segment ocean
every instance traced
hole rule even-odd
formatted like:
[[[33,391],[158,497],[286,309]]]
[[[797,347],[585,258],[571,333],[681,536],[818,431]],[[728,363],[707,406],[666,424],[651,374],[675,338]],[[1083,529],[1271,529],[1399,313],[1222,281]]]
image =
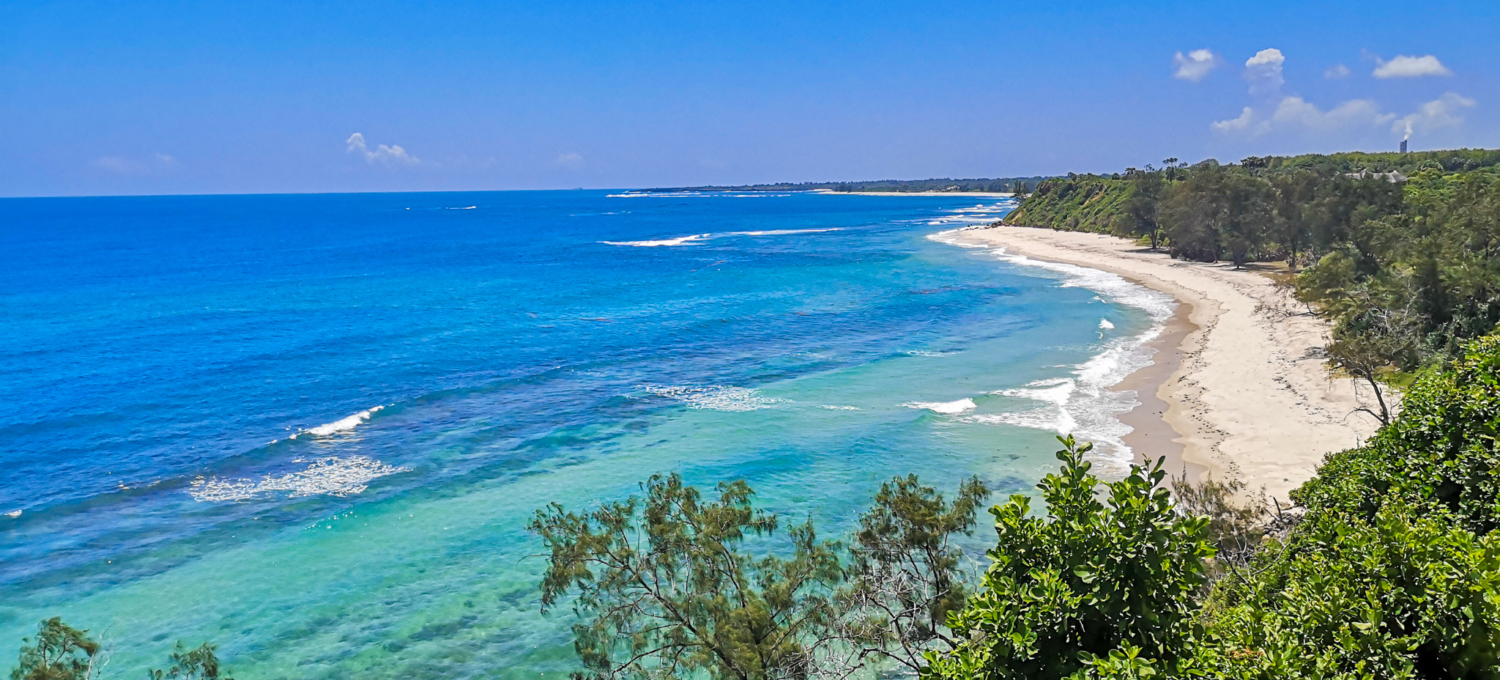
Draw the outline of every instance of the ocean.
[[[237,678],[563,678],[574,668],[567,607],[539,613],[540,546],[523,528],[536,510],[554,501],[577,511],[634,493],[650,474],[677,472],[700,487],[744,478],[764,507],[797,519],[811,516],[826,537],[847,531],[883,480],[910,473],[949,492],[967,475],[981,476],[1002,500],[1054,470],[1059,431],[1098,442],[1098,470],[1122,475],[1131,459],[1117,416],[1134,405],[1134,394],[1106,389],[1150,360],[1143,346],[1173,311],[1171,299],[1105,273],[955,245],[953,230],[994,221],[1014,206],[1008,199],[965,197],[555,191],[523,192],[23,199],[0,201],[0,497],[0,672],[41,618],[57,616],[106,640],[113,653],[109,673],[129,678],[163,665],[174,642],[215,642]],[[993,539],[982,518],[975,549]]]

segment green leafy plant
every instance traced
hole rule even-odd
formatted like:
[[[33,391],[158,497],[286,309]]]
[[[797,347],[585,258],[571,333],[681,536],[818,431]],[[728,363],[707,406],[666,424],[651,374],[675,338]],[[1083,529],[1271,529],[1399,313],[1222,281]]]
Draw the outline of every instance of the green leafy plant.
[[[1163,483],[1162,459],[1146,469],[1136,465],[1125,479],[1104,485],[1104,501],[1095,494],[1101,485],[1084,457],[1092,445],[1078,445],[1072,437],[1059,438],[1065,447],[1056,454],[1063,464],[1059,473],[1048,475],[1039,486],[1051,517],[1030,516],[1030,498],[1019,495],[992,509],[998,538],[983,585],[963,610],[950,616],[949,626],[961,643],[952,653],[930,653],[925,678],[1065,678],[1110,658],[1111,652],[1133,649],[1128,658],[1168,668],[1190,652],[1192,618],[1198,608],[1192,595],[1205,580],[1205,561],[1215,550],[1203,537],[1209,519],[1179,516]]]

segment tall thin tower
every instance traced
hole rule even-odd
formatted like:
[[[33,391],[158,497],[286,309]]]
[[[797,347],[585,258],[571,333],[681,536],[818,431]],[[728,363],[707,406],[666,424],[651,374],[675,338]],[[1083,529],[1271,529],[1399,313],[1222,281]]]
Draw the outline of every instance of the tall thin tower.
[[[1408,142],[1405,138],[1400,142],[1399,152],[1403,154],[1407,153],[1407,148]]]

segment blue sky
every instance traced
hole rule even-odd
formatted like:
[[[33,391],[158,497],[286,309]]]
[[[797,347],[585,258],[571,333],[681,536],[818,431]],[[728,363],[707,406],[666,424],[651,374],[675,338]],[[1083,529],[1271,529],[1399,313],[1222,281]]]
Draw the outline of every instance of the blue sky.
[[[649,186],[815,180],[997,176],[1116,170],[1173,156],[1187,160],[1315,151],[1394,149],[1411,123],[1413,149],[1500,145],[1500,2],[1391,2],[1119,3],[708,2],[674,3],[500,2],[0,2],[0,196],[510,189]]]

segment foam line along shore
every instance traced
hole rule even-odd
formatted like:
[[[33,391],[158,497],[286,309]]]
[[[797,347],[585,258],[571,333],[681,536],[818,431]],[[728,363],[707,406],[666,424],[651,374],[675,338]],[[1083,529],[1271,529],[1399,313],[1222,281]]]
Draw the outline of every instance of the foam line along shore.
[[[1115,386],[1139,394],[1138,405],[1123,419],[1133,430],[1123,438],[1142,457],[1168,456],[1174,475],[1183,469],[1224,479],[1233,476],[1285,503],[1288,492],[1310,477],[1326,454],[1352,447],[1372,434],[1379,423],[1357,410],[1363,403],[1352,379],[1331,377],[1321,358],[1328,330],[1323,320],[1299,312],[1286,291],[1261,272],[1233,269],[1232,265],[1184,262],[1113,236],[1004,226],[947,232],[947,240],[970,248],[987,248],[1006,257],[1072,265],[1110,272],[1173,297],[1183,305],[1148,342],[1154,358]]]

